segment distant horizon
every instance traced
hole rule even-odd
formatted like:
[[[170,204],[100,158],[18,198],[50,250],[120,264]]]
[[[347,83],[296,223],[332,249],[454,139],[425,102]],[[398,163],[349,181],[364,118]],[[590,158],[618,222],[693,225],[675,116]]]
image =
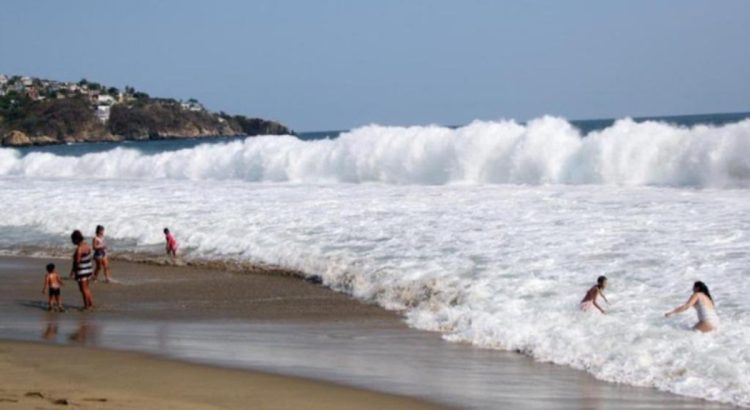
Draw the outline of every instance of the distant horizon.
[[[514,118],[482,119],[476,119],[464,124],[441,124],[437,123],[425,124],[397,125],[373,123],[359,125],[352,128],[342,129],[310,130],[299,131],[295,130],[295,132],[302,133],[314,133],[337,132],[345,131],[371,125],[401,127],[422,126],[433,125],[451,128],[456,128],[465,126],[474,121],[498,121],[509,120],[523,123],[547,116],[560,117],[571,123],[605,121],[615,121],[628,118],[638,121],[657,119],[665,119],[708,116],[729,116],[734,115],[750,117],[750,109],[746,111],[720,112],[697,113],[691,114],[677,114],[657,115],[635,116],[628,116],[601,118],[568,118],[556,115],[548,114],[544,114],[523,120]]]

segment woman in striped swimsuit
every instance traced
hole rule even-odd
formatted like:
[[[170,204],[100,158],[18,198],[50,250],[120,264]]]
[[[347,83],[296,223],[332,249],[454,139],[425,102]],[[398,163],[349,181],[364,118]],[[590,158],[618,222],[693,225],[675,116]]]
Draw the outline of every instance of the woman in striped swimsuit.
[[[85,242],[82,234],[79,230],[75,230],[71,235],[71,239],[74,245],[76,245],[76,249],[73,255],[73,262],[70,276],[77,281],[83,298],[84,306],[84,311],[93,308],[93,297],[89,285],[89,280],[93,274],[93,249]]]

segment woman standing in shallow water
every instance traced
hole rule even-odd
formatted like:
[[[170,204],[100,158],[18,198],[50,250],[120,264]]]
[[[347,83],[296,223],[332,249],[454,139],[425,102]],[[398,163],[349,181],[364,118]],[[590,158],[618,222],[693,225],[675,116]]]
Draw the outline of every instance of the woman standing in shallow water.
[[[719,319],[715,309],[715,305],[708,288],[702,281],[696,281],[693,287],[693,293],[686,303],[665,314],[667,318],[675,314],[683,312],[687,310],[691,307],[695,307],[699,322],[692,329],[704,332],[709,332],[714,330],[718,327]]]
[[[89,280],[93,274],[93,249],[85,242],[82,234],[79,230],[75,230],[71,235],[71,242],[76,245],[76,249],[73,255],[73,262],[70,277],[75,279],[78,283],[79,289],[82,295],[84,305],[83,309],[86,310],[93,308],[93,297],[89,285]]]

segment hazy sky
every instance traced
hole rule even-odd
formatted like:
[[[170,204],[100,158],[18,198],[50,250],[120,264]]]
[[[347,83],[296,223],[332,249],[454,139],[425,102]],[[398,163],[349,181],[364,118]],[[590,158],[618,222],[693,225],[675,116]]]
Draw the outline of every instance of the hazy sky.
[[[211,109],[280,120],[298,131],[339,129],[371,123],[402,125],[433,123],[462,124],[475,119],[515,118],[521,120],[549,113],[574,119],[650,115],[750,111],[750,1],[562,1],[420,0],[116,1],[52,1],[4,0],[0,5],[0,73],[25,74],[61,80],[88,79],[120,87],[130,84],[155,96],[199,99]]]

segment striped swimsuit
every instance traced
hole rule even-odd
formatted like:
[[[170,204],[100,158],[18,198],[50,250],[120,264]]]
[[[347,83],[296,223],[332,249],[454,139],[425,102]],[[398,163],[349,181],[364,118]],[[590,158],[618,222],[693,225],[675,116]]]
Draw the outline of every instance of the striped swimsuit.
[[[93,273],[93,253],[90,249],[87,253],[80,255],[80,259],[78,263],[75,275],[75,279],[78,281],[84,281],[88,279]]]

